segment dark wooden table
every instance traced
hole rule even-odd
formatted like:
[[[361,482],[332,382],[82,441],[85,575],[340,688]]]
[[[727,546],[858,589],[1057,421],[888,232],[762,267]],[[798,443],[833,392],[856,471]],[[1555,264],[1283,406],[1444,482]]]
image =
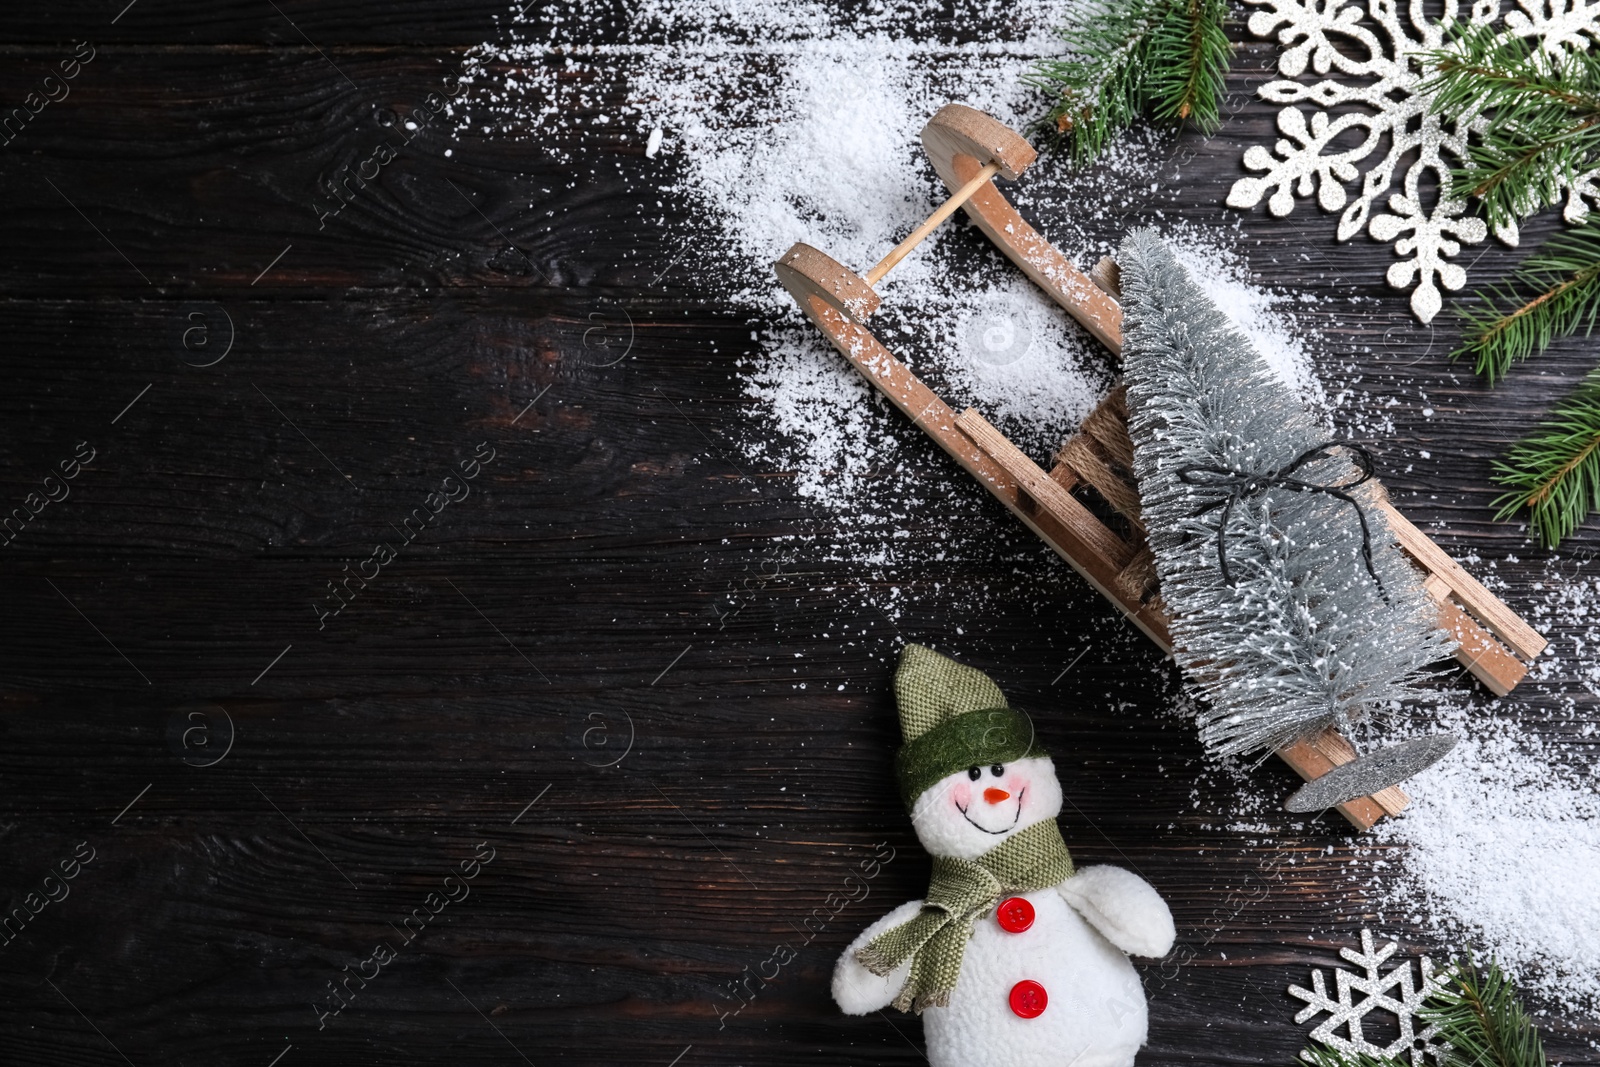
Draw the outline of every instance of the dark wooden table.
[[[404,114],[510,15],[503,3],[138,0],[78,0],[8,11],[0,100],[13,107],[85,39],[95,59],[3,149],[4,509],[18,505],[75,453],[94,458],[4,550],[0,842],[7,913],[48,887],[54,896],[0,947],[0,1063],[106,1065],[912,1063],[922,1058],[915,1020],[841,1017],[827,995],[834,957],[866,922],[923,890],[928,867],[892,790],[891,657],[902,640],[929,640],[985,668],[1039,720],[1068,786],[1063,829],[1079,861],[1136,865],[1172,902],[1181,942],[1171,961],[1146,967],[1153,1026],[1145,1063],[1285,1063],[1303,1044],[1286,989],[1376,920],[1344,823],[1253,811],[1264,831],[1232,832],[1240,791],[1204,766],[1191,730],[1169,712],[1178,682],[1150,646],[978,488],[962,483],[909,424],[893,426],[913,464],[881,476],[885,495],[937,468],[980,549],[916,566],[840,564],[838,522],[795,493],[792,473],[745,460],[739,443],[773,433],[738,384],[753,324],[701,284],[692,257],[655,279],[699,223],[677,197],[662,228],[640,143],[577,137],[570,167],[489,135],[430,130],[352,206],[319,229],[319,180],[365,157],[380,108]],[[1326,376],[1396,403],[1381,460],[1397,503],[1451,551],[1494,561],[1520,607],[1548,559],[1489,513],[1488,464],[1593,362],[1582,341],[1567,342],[1494,395],[1446,359],[1456,327],[1419,328],[1381,278],[1391,252],[1365,238],[1336,247],[1331,219],[1302,207],[1289,220],[1248,213],[1249,255],[1263,279],[1312,294],[1301,315],[1327,336]],[[1228,126],[1120,217],[1104,220],[1108,235],[1155,214],[1216,226],[1240,221],[1221,205],[1245,144],[1272,141],[1274,113],[1246,96],[1274,59],[1259,41],[1241,50]],[[1532,729],[1575,736],[1595,703],[1559,676],[1516,694]],[[1554,1057],[1593,1064],[1594,1020],[1547,1019]],[[894,854],[861,901],[834,897],[884,843]],[[1412,953],[1445,949],[1391,913],[1381,925]],[[1518,253],[1486,244],[1473,274],[1482,283],[1503,275]],[[925,513],[908,524],[911,545],[935,546],[949,514]],[[355,971],[370,977],[337,1014],[329,988]],[[893,618],[870,606],[894,587],[906,606]],[[1274,763],[1259,770],[1273,792],[1294,784]],[[1576,718],[1546,714],[1577,695]]]

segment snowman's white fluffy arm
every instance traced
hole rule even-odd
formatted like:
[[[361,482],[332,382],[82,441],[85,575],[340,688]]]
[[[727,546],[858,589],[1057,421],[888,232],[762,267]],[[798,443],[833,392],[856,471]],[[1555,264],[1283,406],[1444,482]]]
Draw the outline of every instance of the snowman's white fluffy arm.
[[[923,902],[915,899],[898,907],[868,927],[847,947],[836,964],[832,986],[833,997],[843,1013],[854,1015],[862,1015],[882,1009],[890,1004],[903,986],[909,974],[911,960],[907,961],[886,976],[875,975],[855,959],[856,951],[889,928],[910,920],[921,910]]]
[[[1169,908],[1152,886],[1133,872],[1110,866],[1095,866],[1082,869],[1073,877],[1060,884],[1058,890],[1066,901],[1092,926],[1117,947],[1128,954],[1147,957],[1162,957],[1170,950],[1175,939],[1175,927]]]

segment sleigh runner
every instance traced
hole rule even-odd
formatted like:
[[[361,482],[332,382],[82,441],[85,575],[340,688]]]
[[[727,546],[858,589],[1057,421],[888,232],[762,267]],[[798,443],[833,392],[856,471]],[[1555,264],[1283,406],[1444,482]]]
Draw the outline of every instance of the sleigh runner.
[[[1168,613],[1160,596],[1153,557],[1141,523],[1124,391],[1119,382],[1064,443],[1046,472],[973,408],[958,414],[879,342],[866,324],[881,302],[873,286],[959,207],[1026,274],[1114,354],[1120,354],[1123,340],[1116,265],[1104,259],[1087,275],[1023,220],[993,182],[996,175],[1014,181],[1037,157],[1023,137],[978,110],[949,103],[922,130],[923,147],[953,195],[863,277],[810,246],[798,243],[774,264],[778,277],[806,314],[857,370],[1165,651],[1172,652]],[[1397,511],[1380,490],[1380,505],[1391,531],[1437,605],[1439,625],[1457,642],[1456,658],[1498,696],[1511,692],[1547,643],[1541,636]],[[1309,783],[1357,760],[1355,747],[1335,729],[1281,747],[1277,754]],[[1360,830],[1404,809],[1409,800],[1397,784],[1335,805]],[[1116,515],[1121,530],[1113,529],[1089,504]]]

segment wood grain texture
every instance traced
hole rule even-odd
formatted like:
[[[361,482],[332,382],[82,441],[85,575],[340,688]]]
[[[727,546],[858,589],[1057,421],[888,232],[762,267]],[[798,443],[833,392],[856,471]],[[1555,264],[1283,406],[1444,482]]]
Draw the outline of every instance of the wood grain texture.
[[[711,231],[625,131],[562,135],[575,163],[489,136],[430,128],[327,228],[317,228],[318,181],[371,152],[379,108],[407,113],[510,9],[486,4],[277,3],[328,56],[326,61],[267,5],[142,0],[112,27],[113,5],[66,3],[10,12],[0,100],[17,100],[71,40],[104,43],[70,98],[40,114],[0,156],[0,334],[7,338],[0,492],[12,507],[83,440],[96,458],[0,557],[7,611],[0,618],[0,904],[16,908],[84,841],[96,857],[0,951],[0,1062],[17,1065],[384,1064],[896,1064],[922,1061],[914,1019],[839,1016],[826,994],[833,958],[864,924],[924,889],[928,868],[893,793],[890,673],[897,641],[927,640],[991,671],[1016,705],[1032,710],[1067,784],[1063,831],[1078,862],[1133,866],[1172,902],[1181,943],[1171,959],[1144,968],[1152,1009],[1147,1064],[1284,1064],[1302,1043],[1285,990],[1371,922],[1418,953],[1447,947],[1361,890],[1367,865],[1395,859],[1329,815],[1310,822],[1250,807],[1171,711],[1179,683],[1152,645],[907,422],[891,424],[900,461],[874,474],[882,492],[943,501],[903,523],[915,558],[850,564],[861,533],[800,496],[791,471],[748,458],[740,443],[772,436],[739,382],[755,324],[673,256]],[[1565,342],[1493,396],[1447,358],[1455,326],[1418,327],[1381,279],[1390,251],[1364,239],[1336,246],[1332,220],[1301,207],[1287,220],[1221,207],[1245,146],[1273,141],[1275,113],[1246,94],[1268,72],[1272,46],[1250,43],[1230,80],[1238,107],[1212,141],[1185,136],[1159,182],[1098,223],[1106,240],[1151,217],[1239,228],[1260,278],[1301,291],[1331,391],[1356,389],[1346,416],[1388,421],[1375,451],[1397,507],[1523,612],[1541,599],[1549,558],[1490,513],[1489,463],[1593,363],[1585,342]],[[1570,667],[1577,623],[1550,624],[1552,664],[1499,710],[1539,735],[1590,745],[1596,705]],[[495,858],[323,1029],[313,1007],[484,843]],[[318,603],[483,443],[495,458],[320,629]],[[1595,1064],[1593,1019],[1546,1018],[1553,1059]],[[1074,206],[1050,204],[1039,163],[1016,187],[1022,215],[1047,234]],[[783,944],[797,955],[735,1016],[732,988]],[[181,339],[198,321],[218,343],[231,319],[234,347],[212,367]],[[838,898],[881,842],[896,850],[859,901]],[[978,533],[981,547],[934,559],[951,511]],[[1500,278],[1520,253],[1484,245],[1473,278]],[[1257,769],[1269,796],[1295,787],[1287,767]],[[1592,523],[1570,549],[1600,548]]]

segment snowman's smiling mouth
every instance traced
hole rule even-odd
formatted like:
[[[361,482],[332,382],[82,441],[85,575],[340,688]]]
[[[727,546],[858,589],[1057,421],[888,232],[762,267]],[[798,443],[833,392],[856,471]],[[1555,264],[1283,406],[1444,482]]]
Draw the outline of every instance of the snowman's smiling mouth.
[[[969,823],[982,832],[993,835],[1005,834],[1015,827],[1020,819],[1020,811],[1026,792],[1026,787],[1022,787],[1017,796],[1016,809],[1012,823],[998,830],[992,830],[985,827],[974,820],[968,814],[968,808],[962,808],[959,804],[955,805],[957,809]]]

